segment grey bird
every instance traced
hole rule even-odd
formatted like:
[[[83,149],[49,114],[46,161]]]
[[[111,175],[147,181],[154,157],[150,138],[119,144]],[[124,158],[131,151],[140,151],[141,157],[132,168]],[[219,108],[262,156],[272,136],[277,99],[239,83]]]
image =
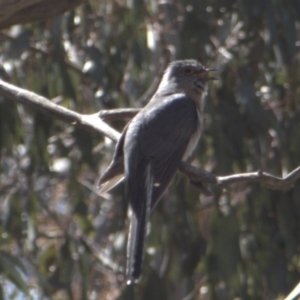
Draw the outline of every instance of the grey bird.
[[[132,211],[127,248],[127,284],[137,283],[141,275],[145,244],[146,229],[150,214],[160,198],[169,185],[176,172],[181,161],[185,161],[192,153],[196,146],[200,137],[203,126],[204,97],[206,93],[206,85],[209,80],[216,79],[209,76],[209,72],[215,69],[208,69],[195,60],[173,61],[167,68],[156,92],[148,103],[126,126],[116,146],[112,162],[99,181],[101,188],[100,192],[107,192],[125,177],[126,194]]]

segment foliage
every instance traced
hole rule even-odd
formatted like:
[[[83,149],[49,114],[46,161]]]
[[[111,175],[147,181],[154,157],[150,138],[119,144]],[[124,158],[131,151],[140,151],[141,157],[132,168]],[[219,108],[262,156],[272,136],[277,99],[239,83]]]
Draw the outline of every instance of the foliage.
[[[115,145],[109,140],[69,126],[22,106],[0,98],[0,140],[1,162],[0,197],[1,216],[0,235],[0,277],[10,281],[25,294],[34,291],[39,299],[276,299],[288,293],[299,281],[300,215],[300,182],[287,192],[272,191],[255,184],[238,184],[225,190],[212,189],[213,196],[201,195],[188,184],[186,178],[178,175],[152,215],[142,281],[133,288],[126,287],[124,273],[127,227],[127,206],[121,184],[109,197],[99,197],[95,186],[98,176],[110,162]],[[299,87],[300,7],[296,0],[258,1],[214,0],[142,1],[93,0],[54,19],[7,28],[1,33],[0,56],[0,76],[7,81],[50,98],[54,102],[82,113],[93,113],[101,109],[144,106],[147,89],[169,60],[194,57],[209,67],[217,67],[219,82],[210,86],[207,99],[205,131],[192,163],[220,175],[262,169],[279,176],[300,165],[300,91]],[[117,121],[111,125],[121,131],[126,122]],[[7,296],[4,285],[0,290],[0,299]]]

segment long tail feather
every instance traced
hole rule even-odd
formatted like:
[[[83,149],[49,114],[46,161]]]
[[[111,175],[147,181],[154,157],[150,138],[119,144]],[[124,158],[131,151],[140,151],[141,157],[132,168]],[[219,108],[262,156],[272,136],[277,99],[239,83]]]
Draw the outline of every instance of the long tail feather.
[[[147,228],[147,224],[149,219],[151,208],[152,193],[153,183],[153,178],[150,163],[146,169],[146,178],[145,185],[142,189],[144,192],[139,201],[141,201],[138,212],[133,210],[132,215],[129,233],[127,248],[127,284],[132,284],[137,282],[141,276],[144,253],[145,245],[145,240]]]

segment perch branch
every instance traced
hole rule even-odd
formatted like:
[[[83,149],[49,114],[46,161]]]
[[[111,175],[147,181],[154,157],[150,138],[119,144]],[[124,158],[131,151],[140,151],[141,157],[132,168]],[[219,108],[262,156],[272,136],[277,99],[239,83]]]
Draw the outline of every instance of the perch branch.
[[[117,131],[112,128],[107,124],[100,118],[98,113],[89,115],[83,115],[58,105],[43,97],[32,92],[22,89],[10,84],[0,80],[0,95],[8,99],[28,106],[40,111],[48,116],[53,117],[65,122],[89,131],[96,132],[108,137],[115,141],[117,141],[120,135]]]
[[[117,119],[132,118],[140,109],[119,109],[107,111],[101,111],[97,113],[89,115],[83,115],[58,105],[43,97],[0,80],[0,96],[16,102],[21,103],[38,110],[52,117],[89,131],[99,133],[111,139],[116,142],[120,138],[120,133],[118,132],[103,121],[104,120],[108,121]],[[201,184],[209,184],[224,187],[235,183],[248,182],[258,182],[272,189],[282,190],[286,190],[292,187],[296,180],[300,179],[300,167],[295,169],[283,178],[277,177],[262,171],[224,176],[217,176],[200,168],[181,162],[179,170],[188,176],[192,185],[197,187],[203,191],[207,191]]]
[[[179,170],[187,175],[193,183],[200,182],[204,184],[211,184],[216,185],[221,187],[225,187],[234,183],[257,182],[268,187],[268,188],[276,190],[286,190],[291,188],[297,179],[298,180],[300,177],[300,167],[298,167],[282,178],[269,174],[260,170],[256,172],[236,174],[232,175],[224,176],[217,176],[200,168],[195,167],[183,162],[182,162],[180,166]]]
[[[266,186],[271,189],[280,190],[286,190],[291,188],[296,180],[300,178],[300,167],[298,167],[284,177],[282,178],[274,176],[265,172],[258,170],[260,171],[249,173],[238,174],[227,176],[222,176],[218,177],[218,185],[223,186],[230,185],[231,183],[244,182],[258,182]]]

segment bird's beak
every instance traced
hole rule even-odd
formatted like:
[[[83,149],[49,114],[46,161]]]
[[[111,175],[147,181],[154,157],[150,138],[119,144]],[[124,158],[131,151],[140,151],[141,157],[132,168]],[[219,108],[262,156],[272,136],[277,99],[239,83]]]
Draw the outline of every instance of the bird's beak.
[[[207,81],[214,80],[219,80],[219,78],[211,76],[207,76],[206,79]],[[214,72],[218,70],[214,68],[209,68],[207,69],[206,70],[207,74],[209,72]]]

